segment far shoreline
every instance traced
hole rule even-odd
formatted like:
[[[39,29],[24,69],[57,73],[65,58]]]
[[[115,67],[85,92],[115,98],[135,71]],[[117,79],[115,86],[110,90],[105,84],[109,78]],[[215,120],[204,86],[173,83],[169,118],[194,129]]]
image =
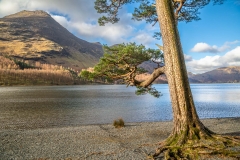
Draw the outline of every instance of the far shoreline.
[[[114,123],[89,123],[91,124],[86,124],[64,125],[60,126],[62,125],[45,126],[29,127],[22,127],[22,126],[18,128],[12,128],[2,127],[0,132],[3,131],[12,131],[10,132],[19,131],[37,130],[47,130],[56,129],[73,128],[83,127],[94,126],[112,126],[114,129],[113,124]],[[151,124],[163,123],[167,123],[171,125],[173,125],[173,121],[172,119],[170,120],[152,121],[141,121],[131,122],[125,121],[125,127],[127,127],[133,125]],[[206,123],[209,121],[220,121],[227,120],[225,121],[231,120],[235,120],[239,121],[239,125],[240,123],[240,116],[238,117],[225,117],[207,118],[200,118],[200,121],[204,123]],[[239,133],[240,131],[240,126],[239,128]]]
[[[114,84],[98,83],[91,83],[87,82],[84,84],[24,84],[8,85],[0,85],[0,87],[28,87],[43,86],[83,86],[94,85],[92,86],[99,85],[127,85],[125,84]],[[208,85],[215,84],[240,84],[240,82],[221,82],[219,83],[189,83],[190,85],[195,84],[210,84]],[[168,85],[168,83],[153,83],[153,85],[160,85],[158,84]]]

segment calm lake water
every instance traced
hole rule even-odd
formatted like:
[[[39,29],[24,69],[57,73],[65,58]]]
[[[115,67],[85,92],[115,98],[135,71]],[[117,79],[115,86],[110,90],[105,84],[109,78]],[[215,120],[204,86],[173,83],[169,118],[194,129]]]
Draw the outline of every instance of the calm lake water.
[[[172,120],[172,112],[168,85],[164,84],[159,84],[154,86],[164,95],[159,98],[155,98],[149,95],[138,96],[134,94],[135,88],[122,85],[95,85],[73,86],[42,86],[20,87],[0,87],[0,129],[42,128],[68,126],[72,126],[90,124],[96,124],[111,123],[114,119],[122,117],[126,122],[161,121]],[[196,107],[200,118],[240,117],[240,84],[191,84],[191,87]]]

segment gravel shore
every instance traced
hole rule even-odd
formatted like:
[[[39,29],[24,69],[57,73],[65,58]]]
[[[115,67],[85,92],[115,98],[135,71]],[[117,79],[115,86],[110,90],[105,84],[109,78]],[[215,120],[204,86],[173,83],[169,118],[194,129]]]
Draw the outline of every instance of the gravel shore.
[[[142,123],[127,123],[125,128],[115,129],[112,124],[80,126],[74,127],[69,127],[55,128],[14,130],[4,129],[0,131],[0,160],[8,160],[12,159],[14,160],[43,159],[53,160],[58,159],[77,159],[81,160],[90,159],[97,160],[106,159],[113,160],[111,159],[126,160],[142,160],[146,159],[147,155],[157,147],[157,143],[168,137],[172,129],[172,122],[146,122]],[[205,119],[201,121],[213,131],[217,133],[235,135],[240,136],[240,117],[238,118]]]

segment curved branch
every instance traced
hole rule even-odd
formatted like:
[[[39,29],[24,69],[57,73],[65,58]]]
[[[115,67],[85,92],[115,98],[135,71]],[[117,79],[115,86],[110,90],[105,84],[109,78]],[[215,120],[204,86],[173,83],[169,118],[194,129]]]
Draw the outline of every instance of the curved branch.
[[[145,88],[151,85],[154,81],[156,79],[161,75],[165,73],[165,67],[162,67],[155,69],[153,73],[152,73],[148,79],[142,82],[139,82],[141,83],[137,85]]]
[[[182,8],[184,3],[185,3],[185,0],[178,0],[174,2],[178,2],[179,4],[180,5],[176,8],[175,15],[176,19],[178,19],[179,12],[180,12]]]

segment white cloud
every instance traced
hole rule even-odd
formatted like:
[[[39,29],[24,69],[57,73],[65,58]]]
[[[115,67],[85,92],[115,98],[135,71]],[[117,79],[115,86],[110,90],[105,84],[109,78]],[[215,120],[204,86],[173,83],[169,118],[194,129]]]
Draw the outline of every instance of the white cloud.
[[[209,44],[201,42],[196,44],[191,50],[191,52],[203,52],[218,53],[223,52],[231,48],[231,45],[239,43],[240,41],[236,41],[238,40],[231,42],[226,42],[221,46],[219,47],[215,45],[211,46]]]
[[[96,23],[89,23],[82,21],[77,21],[67,20],[67,18],[63,16],[53,15],[51,16],[59,23],[70,31],[76,33],[74,34],[80,37],[80,38],[93,40],[100,37],[105,39],[110,45],[118,43],[122,43],[127,41],[128,36],[132,34],[133,31],[134,33],[135,28],[130,25],[124,25],[120,23],[118,24],[107,24],[103,27],[104,26],[100,26]]]
[[[191,52],[210,52],[214,53],[218,52],[216,48],[216,46],[211,46],[206,43],[204,43],[200,42],[202,43],[197,43],[191,50]]]
[[[153,35],[148,33],[144,31],[141,31],[137,33],[136,34],[130,41],[132,42],[136,42],[138,44],[143,44],[147,47],[145,48],[149,48],[150,46],[151,45],[155,43],[152,43],[156,41],[153,37]]]
[[[94,0],[88,2],[81,0],[32,0],[0,0],[0,17],[7,16],[5,15],[13,14],[22,10],[43,10],[49,12],[55,20],[66,28],[75,35],[80,38],[90,42],[101,41],[110,45],[118,43],[129,42],[133,40],[138,40],[141,44],[148,45],[153,44],[151,45],[155,46],[156,40],[151,37],[154,31],[149,29],[147,34],[140,31],[146,26],[144,22],[134,21],[131,19],[132,17],[130,13],[127,13],[126,9],[123,7],[119,14],[120,18],[119,22],[115,24],[107,24],[104,26],[99,26],[97,21],[101,15],[97,13],[94,7]],[[136,29],[141,25],[142,25],[142,29]],[[137,35],[139,33],[142,35]]]
[[[225,42],[226,45],[230,45],[239,43],[240,41],[236,40],[235,41],[229,42]]]
[[[198,60],[193,59],[192,61],[186,62],[187,67],[190,72],[197,73],[201,73],[212,70],[217,68],[231,66],[240,66],[240,46],[237,46],[237,47],[230,51],[225,54],[226,55],[221,56],[217,55],[213,56],[207,56]]]
[[[184,57],[185,61],[192,61],[192,57],[189,55],[184,54]]]
[[[228,52],[223,56],[222,57],[222,61],[229,66],[238,65],[240,65],[240,46],[239,46],[234,49]]]
[[[64,27],[67,28],[69,28],[70,24],[71,25],[69,21],[68,21],[66,17],[57,15],[51,15],[53,19],[54,17],[55,21],[56,21]]]
[[[7,15],[12,14],[16,12],[20,11],[24,9],[28,2],[27,2],[24,0],[13,1],[5,0],[1,0],[0,3],[0,17],[6,16]]]
[[[88,37],[96,38],[101,37],[105,39],[108,43],[113,44],[125,42],[129,34],[130,36],[133,30],[134,32],[134,28],[131,26],[127,25],[115,24],[117,25],[108,24],[103,27],[102,26],[98,26],[98,24],[92,24],[81,22],[77,23],[73,23],[72,26],[78,33],[78,34],[83,36],[87,38]]]

